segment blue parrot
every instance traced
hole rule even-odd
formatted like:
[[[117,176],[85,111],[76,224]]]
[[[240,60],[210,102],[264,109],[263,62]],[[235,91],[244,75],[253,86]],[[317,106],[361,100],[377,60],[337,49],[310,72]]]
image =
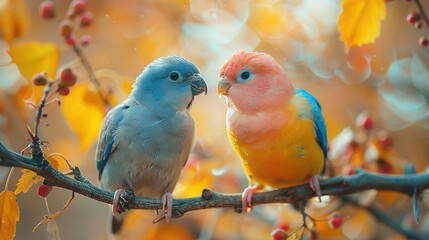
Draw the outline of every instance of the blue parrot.
[[[162,198],[166,221],[169,222],[172,216],[172,192],[178,180],[180,173],[188,158],[195,141],[195,123],[190,114],[190,109],[195,96],[203,92],[207,93],[207,86],[196,66],[184,58],[176,56],[170,56],[157,59],[148,65],[137,78],[128,99],[113,108],[106,116],[103,121],[100,132],[95,157],[101,188],[115,193],[113,204],[113,215],[111,225],[111,233],[116,234],[120,230],[125,214],[116,215],[117,212],[121,213],[124,209],[119,206],[119,198],[126,196],[130,201],[135,196],[151,198]]]

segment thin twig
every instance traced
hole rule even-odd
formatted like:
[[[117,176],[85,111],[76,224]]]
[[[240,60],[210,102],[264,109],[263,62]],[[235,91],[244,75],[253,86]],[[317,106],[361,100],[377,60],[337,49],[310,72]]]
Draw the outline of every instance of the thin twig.
[[[414,1],[418,7],[419,9],[420,14],[423,19],[423,20],[426,24],[428,28],[429,26],[429,20],[426,14],[423,6],[420,1],[421,0],[414,0]]]
[[[423,239],[428,239],[426,238],[415,231],[411,229],[403,227],[403,226],[395,221],[392,217],[388,216],[381,210],[373,204],[367,207],[361,206],[358,201],[348,196],[341,197],[345,202],[350,203],[358,207],[362,207],[372,214],[375,217],[381,222],[385,224],[397,232],[405,236],[409,239],[416,239],[414,240]]]
[[[95,85],[100,96],[104,102],[107,106],[112,106],[106,96],[103,95],[103,93],[101,85],[96,78],[94,72],[92,68],[82,51],[79,45],[78,44],[74,44],[73,47],[74,52],[77,54],[86,70],[88,72],[90,79],[94,84]]]

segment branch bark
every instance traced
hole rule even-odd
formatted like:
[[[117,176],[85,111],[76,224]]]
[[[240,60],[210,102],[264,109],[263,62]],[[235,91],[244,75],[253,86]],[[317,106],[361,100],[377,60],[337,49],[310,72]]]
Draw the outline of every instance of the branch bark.
[[[412,196],[414,189],[420,194],[424,189],[429,188],[429,173],[400,175],[387,175],[371,173],[361,170],[357,170],[355,175],[334,177],[326,179],[320,181],[320,186],[322,191],[322,195],[334,195],[341,196],[371,189],[395,191]],[[35,172],[39,175],[45,178],[48,184],[67,189],[101,202],[111,204],[113,200],[113,194],[94,186],[80,175],[77,167],[75,176],[76,180],[67,176],[51,167],[46,159],[35,159],[23,156],[10,150],[0,142],[0,166],[11,166],[25,168]],[[173,217],[178,218],[182,216],[187,212],[198,210],[213,208],[231,208],[238,212],[242,212],[241,194],[224,194],[205,189],[200,197],[180,199],[174,199],[173,204]],[[308,184],[304,185],[265,192],[256,193],[252,200],[253,205],[257,205],[273,203],[291,203],[316,197],[314,192]],[[162,203],[160,199],[153,199],[136,197],[134,201],[129,204],[129,209],[162,209]]]

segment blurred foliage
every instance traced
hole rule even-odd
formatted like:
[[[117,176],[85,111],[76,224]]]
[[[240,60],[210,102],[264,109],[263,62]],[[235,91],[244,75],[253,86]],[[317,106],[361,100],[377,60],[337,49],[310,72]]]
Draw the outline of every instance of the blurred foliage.
[[[99,1],[87,1],[86,10],[93,12],[94,18],[90,28],[81,28],[73,33],[73,40],[80,46],[80,36],[91,34],[91,44],[81,48],[94,69],[103,94],[114,105],[126,99],[134,79],[148,63],[158,57],[175,54],[187,58],[198,66],[209,85],[209,94],[196,100],[191,113],[196,121],[198,140],[195,149],[183,171],[174,193],[175,197],[197,197],[205,187],[226,193],[241,192],[247,182],[239,160],[229,144],[225,130],[225,104],[215,95],[219,67],[236,50],[264,51],[272,55],[286,68],[293,83],[310,91],[322,104],[330,141],[329,166],[328,172],[331,176],[352,174],[355,168],[387,174],[403,174],[404,165],[414,163],[419,172],[426,168],[429,150],[420,143],[428,142],[429,114],[428,100],[429,94],[429,51],[417,44],[418,37],[428,29],[416,30],[405,21],[406,15],[417,7],[400,1],[385,2],[381,0],[350,1],[330,0],[252,0],[230,1],[207,0],[117,1],[111,0]],[[91,81],[88,73],[64,37],[59,36],[57,20],[43,20],[39,14],[40,1],[0,0],[0,140],[13,150],[20,151],[28,145],[25,126],[34,122],[34,110],[22,100],[38,104],[44,88],[31,85],[32,76],[46,70],[50,79],[58,78],[61,70],[68,66],[76,73],[78,81],[67,96],[62,98],[60,108],[53,104],[46,108],[48,127],[42,125],[40,131],[41,139],[50,141],[46,153],[57,152],[66,156],[73,165],[78,165],[87,179],[97,185],[97,173],[93,159],[94,146],[103,117],[110,110]],[[303,223],[300,214],[289,205],[272,204],[256,207],[251,215],[236,214],[232,210],[216,209],[193,212],[169,224],[151,225],[154,215],[151,211],[134,211],[126,221],[121,239],[267,239],[271,231],[279,225],[288,226],[288,234],[294,231]],[[30,186],[41,179],[27,170],[15,194],[21,191],[29,193],[18,195],[22,219],[17,226],[16,239],[46,239],[48,235],[61,235],[63,239],[106,239],[107,206],[79,196],[64,214],[48,226],[48,232],[38,229],[35,233],[31,231],[39,218],[46,214],[44,203]],[[381,224],[364,209],[345,204],[337,198],[324,197],[322,203],[310,200],[306,207],[307,212],[319,221],[315,222],[321,239],[402,239],[391,229],[380,231]],[[409,198],[397,193],[367,191],[355,196],[361,203],[372,204],[388,210],[391,217],[407,226],[424,229],[425,223],[418,227],[413,223]],[[49,197],[52,206],[60,210],[69,197],[69,192],[54,188]],[[71,1],[54,1],[56,18],[60,21],[65,18]],[[369,130],[354,122],[356,117],[364,109],[375,124]],[[340,213],[344,220],[341,227],[333,229],[326,220],[334,211]],[[61,172],[67,171],[63,160],[56,157]],[[13,174],[11,182],[18,183],[19,174]],[[0,177],[5,179],[6,171],[0,171]]]

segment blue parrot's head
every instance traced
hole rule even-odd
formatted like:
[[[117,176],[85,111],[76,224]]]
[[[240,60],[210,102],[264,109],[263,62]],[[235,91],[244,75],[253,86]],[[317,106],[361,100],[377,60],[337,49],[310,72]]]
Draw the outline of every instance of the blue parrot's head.
[[[200,75],[199,71],[196,66],[184,58],[176,56],[165,57],[159,58],[150,63],[137,78],[133,85],[133,89],[130,96],[138,102],[142,102],[148,99],[153,100],[162,107],[170,107],[176,110],[180,110],[189,109],[195,96],[203,92],[207,93],[207,85]]]

